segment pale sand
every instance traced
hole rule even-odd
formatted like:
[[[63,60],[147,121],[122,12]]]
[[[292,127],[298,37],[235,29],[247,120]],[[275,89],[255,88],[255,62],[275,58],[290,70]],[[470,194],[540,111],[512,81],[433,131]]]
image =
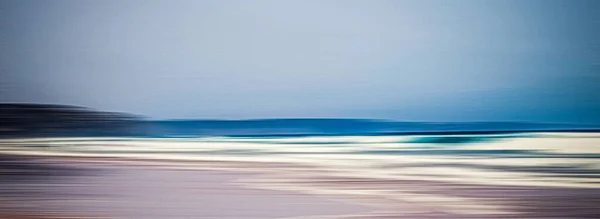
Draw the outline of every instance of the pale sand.
[[[518,186],[499,186],[468,184],[455,184],[446,182],[407,180],[393,180],[353,177],[328,176],[327,170],[281,163],[207,162],[191,162],[98,158],[39,157],[32,159],[38,163],[52,164],[53,169],[67,169],[67,173],[77,172],[82,174],[50,174],[62,176],[62,180],[46,185],[39,184],[49,181],[34,181],[33,187],[25,187],[20,189],[36,188],[47,195],[30,195],[25,197],[46,198],[51,200],[20,200],[15,207],[22,203],[35,204],[34,208],[26,208],[30,213],[33,209],[72,215],[108,216],[115,218],[182,218],[247,219],[270,218],[343,219],[460,218],[595,218],[600,212],[600,190],[594,189]],[[320,196],[303,195],[298,193],[315,194]],[[259,190],[250,188],[264,188]]]
[[[145,166],[127,166],[120,164],[73,162],[59,162],[55,159],[51,162],[30,157],[20,157],[12,160],[13,166],[2,165],[4,176],[0,191],[0,219],[16,218],[87,218],[73,215],[85,215],[89,217],[133,219],[170,219],[189,218],[232,219],[261,219],[332,215],[345,215],[370,212],[373,208],[334,201],[326,198],[297,193],[242,187],[231,183],[235,180],[252,176],[247,173],[239,173],[220,171],[168,169]],[[19,176],[9,172],[20,172],[27,174]]]

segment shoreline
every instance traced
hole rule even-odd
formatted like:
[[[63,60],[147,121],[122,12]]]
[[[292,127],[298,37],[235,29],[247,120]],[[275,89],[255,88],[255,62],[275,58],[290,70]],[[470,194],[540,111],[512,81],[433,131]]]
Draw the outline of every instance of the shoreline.
[[[312,218],[360,219],[401,218],[593,218],[600,213],[595,204],[600,202],[600,187],[597,168],[600,154],[597,148],[600,136],[589,134],[571,134],[499,139],[491,141],[457,144],[405,143],[406,139],[373,137],[334,139],[324,138],[300,139],[271,139],[267,142],[249,139],[243,141],[216,139],[206,139],[198,141],[169,140],[165,139],[148,141],[135,140],[115,141],[68,139],[61,141],[32,141],[6,143],[0,155],[29,158],[59,166],[120,166],[137,173],[137,168],[146,168],[158,171],[195,173],[208,171],[243,176],[233,179],[227,183],[237,187],[308,195],[370,209],[355,216],[345,215]],[[220,151],[212,155],[206,151]]]

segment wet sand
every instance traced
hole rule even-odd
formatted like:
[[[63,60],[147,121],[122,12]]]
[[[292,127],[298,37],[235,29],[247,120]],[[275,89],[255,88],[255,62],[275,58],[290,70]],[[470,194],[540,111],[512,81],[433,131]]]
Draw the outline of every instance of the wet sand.
[[[80,218],[149,218],[204,218],[249,219],[269,218],[322,219],[457,218],[595,218],[599,215],[600,193],[598,189],[514,186],[499,186],[411,180],[386,180],[363,177],[341,177],[308,167],[277,163],[259,165],[247,163],[221,162],[194,162],[194,166],[184,162],[116,159],[18,156],[2,156],[0,200],[1,212],[8,212],[12,215],[0,215],[0,219],[9,218],[37,219]]]
[[[2,156],[0,191],[0,219],[11,218],[17,219],[86,218],[160,219],[167,218],[205,218],[244,219],[294,218],[304,216],[357,214],[372,211],[372,208],[335,201],[326,198],[297,193],[240,187],[231,183],[239,178],[252,177],[251,174],[219,171],[168,169],[140,165],[128,166],[116,163],[60,162],[56,159],[49,160],[32,157],[16,157]]]

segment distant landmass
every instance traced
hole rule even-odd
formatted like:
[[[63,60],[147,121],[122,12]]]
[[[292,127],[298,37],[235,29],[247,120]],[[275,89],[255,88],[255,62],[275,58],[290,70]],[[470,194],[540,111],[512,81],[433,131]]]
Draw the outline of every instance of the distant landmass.
[[[83,107],[59,105],[41,104],[0,104],[0,136],[6,137],[17,136],[117,136],[140,135],[139,129],[142,122],[142,117],[132,115],[123,113],[107,112],[102,112]]]
[[[148,120],[143,117],[126,113],[104,112],[82,107],[59,105],[33,104],[0,104],[0,136],[4,137],[63,136],[127,136],[150,137],[186,137],[209,136],[260,136],[309,135],[366,135],[408,134],[489,133],[516,132],[549,131],[600,131],[599,126],[563,124],[512,122],[402,122],[386,120],[354,119],[264,119],[242,120]]]

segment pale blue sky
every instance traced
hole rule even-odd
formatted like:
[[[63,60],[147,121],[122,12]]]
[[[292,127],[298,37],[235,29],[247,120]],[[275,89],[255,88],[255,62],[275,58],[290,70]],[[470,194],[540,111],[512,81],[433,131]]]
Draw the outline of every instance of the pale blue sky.
[[[0,0],[0,60],[2,76],[0,101],[68,104],[141,114],[156,118],[215,118],[232,119],[286,117],[352,117],[423,121],[466,121],[501,120],[600,123],[600,40],[600,0],[457,0],[451,1],[307,0],[303,1],[221,0],[208,1],[126,0],[87,1],[69,0]]]

